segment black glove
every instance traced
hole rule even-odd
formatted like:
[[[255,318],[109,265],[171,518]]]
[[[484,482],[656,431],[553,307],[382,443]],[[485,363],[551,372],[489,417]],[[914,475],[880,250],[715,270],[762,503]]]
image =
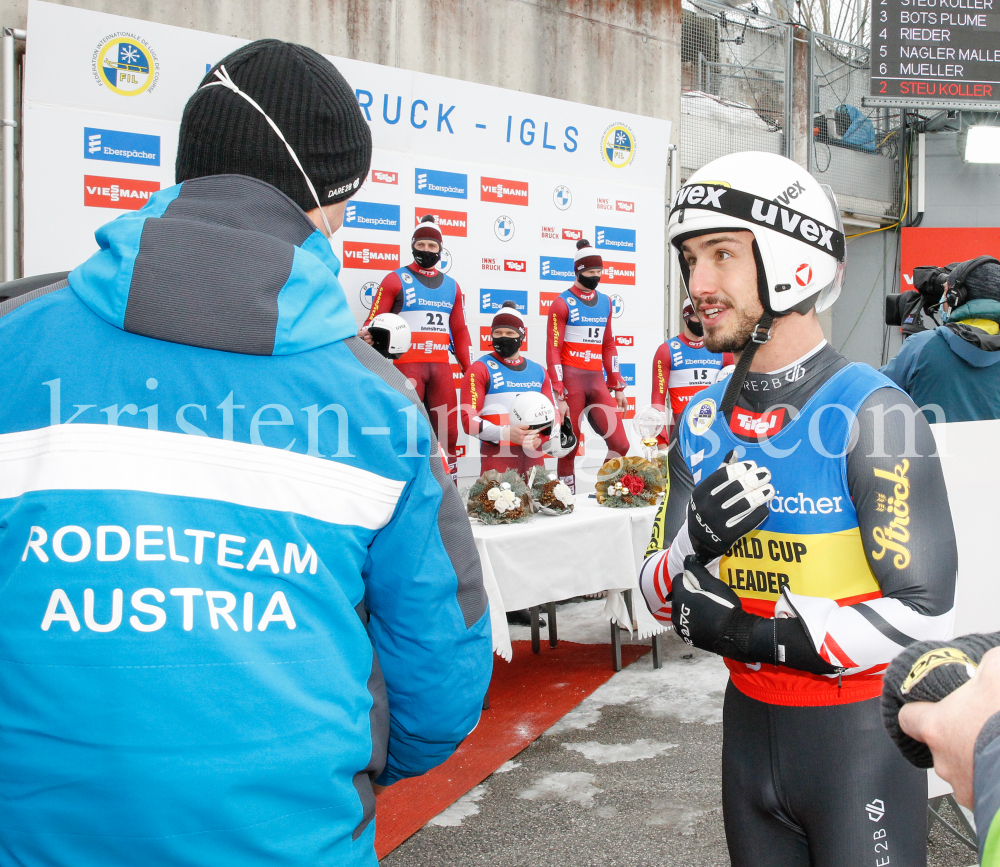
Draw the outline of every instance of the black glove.
[[[743,611],[741,601],[730,587],[715,577],[692,555],[685,559],[685,573],[674,578],[672,596],[672,619],[675,630],[685,642],[739,662],[781,665],[816,674],[831,674],[838,670],[818,656],[799,619],[773,619],[757,616]]]
[[[892,661],[884,676],[881,705],[884,726],[905,758],[918,768],[929,768],[933,766],[932,754],[926,744],[915,740],[904,733],[898,724],[898,713],[904,704],[915,701],[939,701],[966,683],[986,652],[1000,644],[1000,633],[967,635],[948,641],[923,641],[912,644]]]
[[[727,552],[741,538],[761,525],[769,514],[768,503],[775,494],[769,471],[750,460],[738,461],[734,449],[727,457],[722,466],[694,487],[688,507],[687,520],[688,533],[694,552],[704,565]]]
[[[734,591],[723,582],[711,575],[696,555],[689,555],[684,562],[685,573],[674,577],[672,588],[672,622],[675,630],[686,643],[740,662],[753,662],[749,654],[755,626],[769,624],[768,620],[744,612],[739,598]]]

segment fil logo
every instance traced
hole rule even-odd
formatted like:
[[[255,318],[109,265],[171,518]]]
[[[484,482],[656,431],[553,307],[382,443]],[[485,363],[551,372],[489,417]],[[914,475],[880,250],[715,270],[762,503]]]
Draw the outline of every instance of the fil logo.
[[[583,235],[582,230],[576,229],[563,229],[562,230],[562,240],[570,240],[574,241],[582,239]]]
[[[389,172],[377,170],[372,170],[372,179],[374,182],[394,185],[398,184],[398,173],[394,172]],[[426,175],[424,175],[424,181],[426,185]]]
[[[877,823],[881,821],[885,813],[885,807],[884,802],[880,799],[876,799],[872,802],[866,805],[866,811],[870,820]]]
[[[621,212],[634,213],[635,207],[633,202],[627,201],[616,200],[616,210]]]
[[[504,260],[504,271],[522,273],[526,272],[526,262],[519,260]]]

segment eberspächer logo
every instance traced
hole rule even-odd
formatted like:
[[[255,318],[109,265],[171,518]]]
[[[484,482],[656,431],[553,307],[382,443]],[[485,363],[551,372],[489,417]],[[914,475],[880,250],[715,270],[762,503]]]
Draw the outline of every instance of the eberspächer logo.
[[[636,143],[634,134],[629,127],[619,123],[610,126],[605,130],[601,147],[603,157],[608,164],[615,168],[622,168],[629,165],[635,153]]]
[[[154,89],[158,81],[159,71],[157,56],[147,41],[140,36],[123,32],[116,32],[105,37],[99,42],[92,55],[92,72],[98,84],[106,87],[114,93],[124,96],[134,96]]]

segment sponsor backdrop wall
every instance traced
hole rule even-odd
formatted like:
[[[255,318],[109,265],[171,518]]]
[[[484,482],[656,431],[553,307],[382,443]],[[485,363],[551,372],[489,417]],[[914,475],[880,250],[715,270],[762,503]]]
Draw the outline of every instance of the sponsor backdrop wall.
[[[446,250],[441,266],[463,287],[475,352],[488,351],[488,325],[504,300],[514,300],[528,323],[527,356],[545,363],[545,315],[553,298],[571,284],[575,240],[586,236],[604,256],[606,270],[601,289],[613,297],[615,335],[632,410],[649,404],[651,356],[662,339],[664,251],[663,215],[669,122],[564,101],[336,57],[330,57],[354,88],[372,130],[375,146],[370,177],[348,204],[344,226],[331,241],[344,266],[340,278],[359,323],[365,318],[374,290],[384,274],[409,262],[409,238],[418,217],[434,213],[441,220]],[[29,7],[24,104],[24,274],[71,269],[95,251],[94,230],[126,210],[142,208],[150,194],[173,183],[177,132],[184,104],[211,65],[241,44],[243,40],[31,0]],[[479,472],[475,440],[459,468],[464,476]],[[603,442],[588,435],[588,464],[600,463]]]

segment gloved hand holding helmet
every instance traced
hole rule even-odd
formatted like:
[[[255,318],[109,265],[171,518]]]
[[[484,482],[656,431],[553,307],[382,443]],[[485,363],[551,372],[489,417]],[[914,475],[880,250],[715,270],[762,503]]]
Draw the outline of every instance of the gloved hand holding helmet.
[[[539,391],[520,392],[512,402],[509,414],[509,435],[510,441],[525,447],[536,448],[541,444],[541,438],[551,435],[556,416],[555,410],[551,402]]]
[[[411,340],[411,329],[407,322],[400,316],[390,313],[384,313],[374,317],[368,327],[368,331],[375,349],[386,358],[395,360],[401,357],[410,348]]]

